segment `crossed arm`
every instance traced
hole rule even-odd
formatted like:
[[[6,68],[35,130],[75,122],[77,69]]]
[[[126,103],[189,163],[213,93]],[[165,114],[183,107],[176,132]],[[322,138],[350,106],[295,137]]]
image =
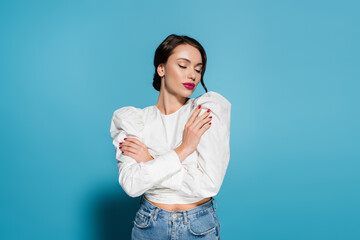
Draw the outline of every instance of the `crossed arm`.
[[[220,105],[215,102],[210,102],[207,104],[203,104],[205,110],[211,107],[213,115],[212,125],[202,136],[195,150],[195,154],[192,154],[180,147],[162,153],[154,159],[150,154],[145,144],[140,141],[140,137],[132,132],[127,131],[126,124],[116,124],[121,116],[114,114],[111,126],[111,133],[116,152],[116,156],[119,173],[119,182],[126,193],[130,196],[135,197],[139,196],[148,190],[155,186],[167,187],[192,196],[204,197],[215,196],[219,191],[225,175],[230,156],[229,139],[230,141],[230,117],[231,105],[228,101],[225,105]],[[181,161],[190,155],[196,158],[195,164],[183,164]],[[132,145],[133,151],[123,151],[123,149]]]

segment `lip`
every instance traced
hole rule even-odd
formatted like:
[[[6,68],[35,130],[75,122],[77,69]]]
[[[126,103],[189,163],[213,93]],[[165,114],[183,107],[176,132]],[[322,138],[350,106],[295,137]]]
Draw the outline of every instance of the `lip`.
[[[194,83],[186,82],[188,83],[183,83],[184,86],[188,89],[192,89],[196,86],[195,85]]]

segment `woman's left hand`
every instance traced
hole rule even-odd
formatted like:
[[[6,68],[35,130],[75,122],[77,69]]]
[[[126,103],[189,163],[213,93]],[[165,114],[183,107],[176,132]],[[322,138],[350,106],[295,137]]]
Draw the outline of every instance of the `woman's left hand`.
[[[153,160],[153,158],[150,154],[146,145],[137,139],[135,138],[125,138],[124,141],[119,143],[119,148],[122,152],[122,154],[131,157],[137,161],[138,163],[142,162],[146,163],[145,162]]]

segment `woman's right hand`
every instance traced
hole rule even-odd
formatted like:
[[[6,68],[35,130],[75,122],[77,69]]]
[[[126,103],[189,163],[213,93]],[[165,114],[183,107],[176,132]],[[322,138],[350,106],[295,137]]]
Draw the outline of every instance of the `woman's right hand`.
[[[202,115],[198,116],[201,110],[201,104],[200,106],[199,104],[200,108],[198,107],[192,114],[190,118],[186,124],[185,125],[183,133],[183,137],[181,146],[187,154],[188,155],[195,151],[200,141],[200,139],[204,132],[210,128],[211,124],[211,120],[212,116],[209,116],[210,112],[210,108],[206,113],[205,111]]]

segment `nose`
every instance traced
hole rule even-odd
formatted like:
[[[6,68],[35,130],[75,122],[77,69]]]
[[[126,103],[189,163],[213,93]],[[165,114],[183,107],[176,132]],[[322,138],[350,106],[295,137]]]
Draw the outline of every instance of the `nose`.
[[[189,71],[188,76],[190,78],[194,80],[195,82],[196,74],[195,69],[193,69]]]

